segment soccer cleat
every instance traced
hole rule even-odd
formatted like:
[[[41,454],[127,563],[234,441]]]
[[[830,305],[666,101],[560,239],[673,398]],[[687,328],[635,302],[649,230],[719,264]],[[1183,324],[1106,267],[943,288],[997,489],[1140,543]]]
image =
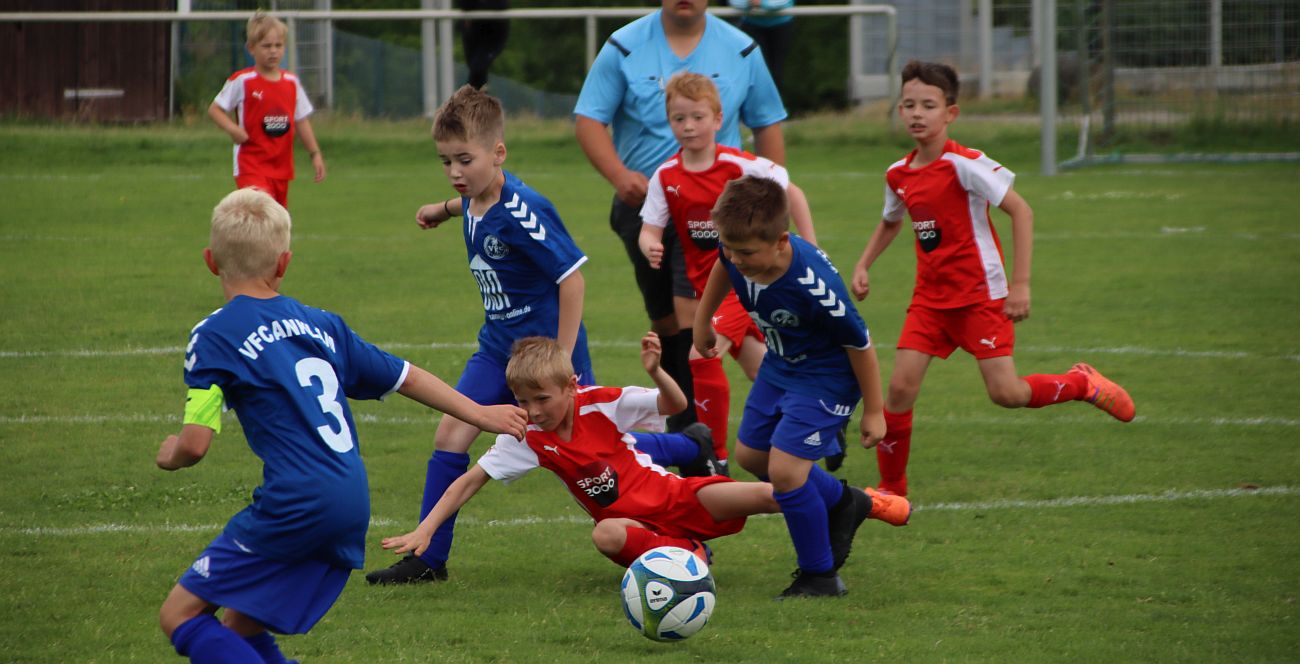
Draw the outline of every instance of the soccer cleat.
[[[840,452],[836,454],[826,456],[824,459],[824,464],[827,471],[832,472],[838,471],[843,465],[848,447],[847,440],[847,431],[849,422],[846,418],[840,429],[838,436],[838,440],[840,447]]]
[[[680,433],[686,436],[696,443],[699,448],[698,456],[690,462],[679,466],[680,476],[685,477],[707,477],[722,474],[714,451],[711,430],[708,426],[700,422],[696,422],[685,427]]]
[[[839,570],[846,561],[851,550],[853,540],[858,529],[871,513],[873,506],[873,501],[864,491],[848,485],[841,480],[844,486],[845,496],[840,502],[828,512],[828,528],[833,559],[833,570]]]
[[[833,571],[821,574],[807,573],[800,569],[796,569],[792,574],[794,581],[774,599],[781,601],[788,598],[809,597],[838,597],[847,594],[847,589],[837,573]]]
[[[445,565],[438,568],[433,568],[414,555],[406,555],[388,568],[372,572],[366,575],[367,582],[371,584],[388,585],[444,581],[448,579],[448,573]]]
[[[690,539],[693,545],[691,551],[701,560],[707,565],[711,565],[713,561],[713,554],[711,548],[704,542],[700,540]]]
[[[871,500],[871,505],[869,517],[896,526],[907,525],[912,509],[910,502],[904,497],[867,487],[862,490]]]
[[[1085,363],[1076,363],[1070,371],[1084,374],[1087,380],[1088,386],[1083,399],[1123,422],[1130,422],[1135,417],[1135,405],[1132,399],[1125,389],[1116,383],[1108,379],[1090,365]]]

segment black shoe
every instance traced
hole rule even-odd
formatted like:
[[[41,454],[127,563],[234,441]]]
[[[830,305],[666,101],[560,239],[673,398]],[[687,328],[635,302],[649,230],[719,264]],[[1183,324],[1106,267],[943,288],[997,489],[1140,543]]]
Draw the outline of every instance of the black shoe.
[[[386,569],[378,570],[370,573],[365,576],[368,583],[382,585],[420,583],[426,582],[443,581],[448,580],[448,573],[445,565],[438,568],[433,568],[414,555],[407,555]]]
[[[838,435],[838,440],[841,451],[837,454],[826,456],[824,460],[825,467],[827,471],[832,472],[838,471],[843,465],[848,447],[847,442],[847,429],[850,422],[846,419],[841,428]]]
[[[847,594],[847,588],[835,571],[819,574],[807,573],[800,569],[796,569],[792,576],[795,580],[775,599],[779,601],[793,597],[837,597]]]
[[[697,457],[689,463],[678,466],[681,477],[707,477],[720,474],[718,461],[714,452],[711,430],[708,426],[699,422],[688,425],[680,432],[695,442],[700,450]]]
[[[828,512],[828,527],[833,558],[833,570],[839,570],[847,560],[857,530],[870,514],[872,506],[871,498],[861,489],[849,485],[841,480],[844,485],[845,495],[837,505]]]

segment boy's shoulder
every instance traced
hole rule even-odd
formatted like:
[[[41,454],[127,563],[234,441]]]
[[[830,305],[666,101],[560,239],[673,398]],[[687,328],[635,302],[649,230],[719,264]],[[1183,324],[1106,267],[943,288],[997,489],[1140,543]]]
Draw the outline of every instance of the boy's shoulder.
[[[257,72],[255,68],[250,66],[233,72],[227,79],[228,82],[232,82],[249,79],[258,76]]]
[[[956,142],[955,140],[949,139],[945,145],[944,149],[945,153],[969,160],[974,161],[989,157],[986,153],[977,149],[967,147]]]

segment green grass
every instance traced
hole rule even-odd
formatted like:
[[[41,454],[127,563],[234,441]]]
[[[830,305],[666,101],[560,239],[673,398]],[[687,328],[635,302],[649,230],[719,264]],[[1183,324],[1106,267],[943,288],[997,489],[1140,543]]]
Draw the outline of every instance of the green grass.
[[[618,606],[619,570],[593,551],[581,509],[542,471],[510,487],[491,485],[464,511],[447,585],[371,589],[358,575],[312,634],[280,640],[287,655],[311,662],[752,661],[1056,662],[1139,661],[1295,661],[1300,570],[1300,225],[1300,169],[1295,164],[1111,166],[1038,177],[1036,128],[972,122],[964,116],[952,133],[1018,172],[1017,188],[1036,210],[1033,317],[1017,329],[1020,372],[1058,372],[1085,358],[1130,388],[1140,419],[1124,426],[1083,404],[1012,413],[990,404],[969,356],[933,364],[917,409],[910,477],[918,510],[907,529],[867,524],[843,576],[852,593],[840,601],[774,603],[795,561],[781,520],[755,517],[743,534],[714,542],[720,604],[709,628],[682,645],[652,644],[627,627]],[[152,466],[158,442],[180,425],[182,347],[189,327],[221,304],[220,288],[200,262],[211,206],[231,188],[228,145],[206,124],[123,129],[5,125],[0,133],[0,474],[0,660],[24,662],[174,661],[157,627],[157,608],[179,574],[256,487],[261,473],[233,417],[201,465],[173,474]],[[432,346],[471,342],[483,315],[456,228],[419,232],[411,219],[418,204],[448,196],[424,123],[322,122],[317,127],[331,171],[326,183],[293,183],[294,258],[284,292],[342,314],[359,333],[454,382],[470,350]],[[610,190],[588,165],[562,123],[511,124],[508,167],[552,199],[588,256],[586,317],[598,376],[608,384],[644,383],[632,345],[646,325],[622,249],[606,224]],[[819,117],[789,126],[792,177],[808,192],[822,245],[840,268],[849,268],[880,216],[882,170],[906,149],[906,141],[857,117]],[[369,568],[388,564],[378,539],[413,526],[436,419],[408,401],[354,403],[377,521],[368,538]],[[901,237],[873,269],[873,296],[859,307],[878,342],[886,377],[913,280],[913,251]],[[858,485],[875,481],[874,456],[856,449],[841,474]],[[736,416],[748,383],[730,366]],[[1220,494],[1249,484],[1264,491]]]

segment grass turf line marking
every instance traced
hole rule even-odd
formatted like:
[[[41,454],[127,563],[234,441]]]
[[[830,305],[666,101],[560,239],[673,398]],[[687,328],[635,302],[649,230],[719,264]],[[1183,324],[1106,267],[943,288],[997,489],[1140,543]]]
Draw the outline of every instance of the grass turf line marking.
[[[1104,496],[1079,496],[1040,500],[1008,500],[977,502],[954,502],[930,504],[914,504],[913,511],[920,512],[961,511],[987,511],[1021,509],[1044,509],[1146,504],[1247,497],[1286,497],[1300,495],[1300,487],[1274,486],[1255,489],[1171,490],[1157,493]],[[0,529],[0,533],[40,537],[60,537],[124,533],[128,534],[205,532],[221,530],[221,524],[163,524],[151,525],[108,523],[71,527],[36,527]],[[509,519],[483,519],[471,517],[458,518],[458,525],[492,528],[566,524],[590,525],[590,517],[574,515],[558,517],[521,517]],[[385,518],[372,518],[370,524],[376,528],[405,527],[401,521]],[[756,515],[775,518],[780,515]]]

